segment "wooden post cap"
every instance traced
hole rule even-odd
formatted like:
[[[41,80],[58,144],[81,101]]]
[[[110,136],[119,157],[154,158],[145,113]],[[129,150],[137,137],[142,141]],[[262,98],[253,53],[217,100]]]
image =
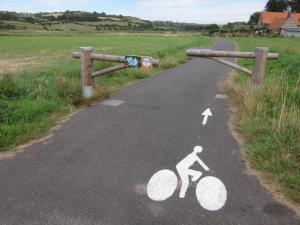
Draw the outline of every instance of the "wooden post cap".
[[[92,52],[93,50],[93,48],[91,47],[80,47],[80,50],[83,51],[88,52]]]
[[[256,47],[256,50],[269,51],[269,48],[267,47]]]

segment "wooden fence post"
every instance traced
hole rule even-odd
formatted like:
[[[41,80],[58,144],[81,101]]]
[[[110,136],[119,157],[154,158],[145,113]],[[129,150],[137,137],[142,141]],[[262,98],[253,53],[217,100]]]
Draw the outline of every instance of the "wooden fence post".
[[[253,69],[252,74],[252,84],[255,89],[260,87],[264,80],[267,62],[269,50],[269,48],[263,47],[257,47],[255,53],[255,60]]]
[[[82,87],[82,93],[85,98],[88,98],[92,96],[93,94],[94,82],[94,78],[92,75],[93,71],[92,70],[93,61],[91,56],[93,52],[93,49],[90,47],[81,47],[80,50],[81,69]]]

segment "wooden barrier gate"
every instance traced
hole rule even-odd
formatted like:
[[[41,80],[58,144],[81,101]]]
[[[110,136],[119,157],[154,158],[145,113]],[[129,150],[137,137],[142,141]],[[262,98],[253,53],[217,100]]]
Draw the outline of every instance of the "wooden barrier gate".
[[[130,67],[139,68],[139,67],[146,68],[152,68],[152,66],[159,66],[159,60],[148,56],[120,56],[116,55],[94,54],[93,52],[93,48],[89,47],[81,47],[79,52],[75,52],[72,54],[73,58],[81,59],[81,67],[82,89],[83,97],[88,98],[92,96],[95,85],[94,79],[95,77],[103,75]],[[111,62],[121,63],[121,64],[105,69],[93,73],[93,60]]]
[[[94,78],[103,75],[130,67],[139,68],[139,67],[152,68],[152,66],[159,66],[159,60],[148,56],[120,56],[116,55],[94,54],[92,47],[81,47],[79,52],[75,52],[72,54],[73,58],[77,58],[81,60],[82,93],[85,98],[90,98],[93,94],[93,90],[95,86]],[[279,58],[279,53],[269,53],[269,48],[263,47],[258,47],[255,52],[226,51],[218,51],[207,49],[190,49],[186,51],[187,56],[200,57],[206,57],[233,68],[250,75],[252,75],[252,83],[255,88],[259,88],[262,83],[264,79],[267,61],[269,59],[275,60]],[[254,66],[251,72],[249,69],[248,69],[230,61],[223,59],[217,57],[240,58],[247,58],[254,59]],[[93,60],[102,61],[121,63],[121,64],[105,69],[93,73],[92,65],[93,67]]]
[[[279,53],[269,53],[269,48],[265,47],[257,47],[255,52],[250,52],[228,51],[216,51],[208,49],[190,49],[186,51],[187,56],[200,57],[207,57],[216,61],[223,64],[238,70],[247,74],[252,75],[252,84],[255,88],[259,88],[262,83],[263,83],[264,79],[267,62],[268,58],[274,60],[279,58]],[[240,58],[247,58],[254,59],[254,66],[252,71],[235,63],[222,59],[216,57]]]

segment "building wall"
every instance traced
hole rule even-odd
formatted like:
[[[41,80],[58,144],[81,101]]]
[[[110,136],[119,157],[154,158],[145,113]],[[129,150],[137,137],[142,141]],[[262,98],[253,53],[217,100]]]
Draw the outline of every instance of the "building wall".
[[[281,31],[281,35],[285,37],[300,37],[300,27],[297,27],[297,25],[292,17],[293,16],[289,16],[288,20],[286,22],[282,27]]]
[[[290,32],[285,30],[281,30],[281,35],[285,37],[300,37],[300,32]]]

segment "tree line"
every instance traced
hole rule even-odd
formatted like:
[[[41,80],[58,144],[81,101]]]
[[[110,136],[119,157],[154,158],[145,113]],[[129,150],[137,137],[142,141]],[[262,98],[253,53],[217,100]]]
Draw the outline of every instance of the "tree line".
[[[87,22],[108,21],[115,22],[111,24],[104,24],[94,25],[96,28],[96,30],[130,30],[163,31],[177,31],[196,32],[218,30],[219,26],[216,24],[200,25],[202,24],[185,23],[166,21],[155,21],[141,20],[137,18],[120,15],[109,15],[103,12],[102,13],[94,12],[71,11],[67,10],[67,11],[59,13],[60,12],[52,13],[36,13],[32,14],[28,13],[18,13],[14,12],[0,11],[0,21],[18,21],[30,23],[35,24],[39,24],[45,28],[50,27],[52,23],[67,23],[71,22],[74,23]],[[13,29],[13,27],[9,27],[6,25],[2,25],[2,29],[5,28],[9,28]],[[123,23],[123,24],[118,24],[118,21]],[[128,25],[124,25],[125,22]]]
[[[296,12],[300,13],[300,0],[269,0],[266,5],[265,9],[266,11],[275,12],[281,12],[286,11],[288,7],[290,7],[292,11],[292,12]]]

